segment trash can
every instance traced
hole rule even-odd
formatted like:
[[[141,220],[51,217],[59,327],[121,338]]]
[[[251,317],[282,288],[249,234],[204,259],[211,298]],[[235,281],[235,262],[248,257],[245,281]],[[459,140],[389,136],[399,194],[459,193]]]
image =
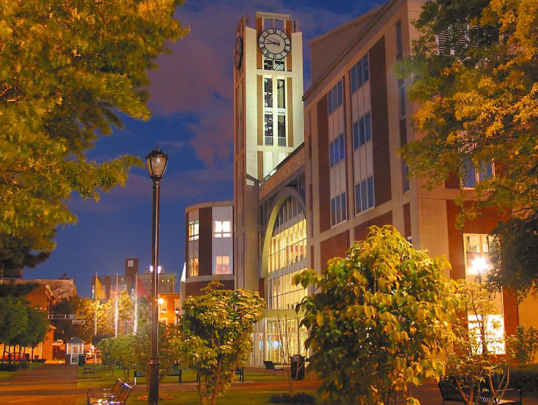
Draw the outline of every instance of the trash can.
[[[293,355],[291,358],[290,370],[291,372],[291,378],[295,380],[303,380],[305,377],[305,357],[301,355]]]
[[[85,357],[82,353],[82,355],[79,355],[78,362],[78,366],[84,366],[85,362]]]

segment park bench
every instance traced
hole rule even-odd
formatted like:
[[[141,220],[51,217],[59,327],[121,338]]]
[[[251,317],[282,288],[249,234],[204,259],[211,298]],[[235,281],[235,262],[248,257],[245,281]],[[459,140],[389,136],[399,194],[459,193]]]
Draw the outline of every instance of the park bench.
[[[96,389],[89,389],[87,392],[87,405],[90,405],[95,402],[101,399],[113,399],[118,396],[123,383],[120,379],[117,379],[113,387],[112,388]]]
[[[82,378],[85,379],[87,375],[92,375],[94,378],[96,374],[96,370],[95,366],[86,365],[84,366],[83,367],[83,373]]]
[[[98,399],[89,405],[125,405],[128,398],[133,389],[134,388],[125,383],[122,383],[118,393],[114,398],[102,398]]]
[[[244,382],[244,367],[240,367],[235,370],[235,375],[239,376],[239,380],[240,382]]]
[[[275,376],[277,371],[284,371],[283,365],[279,364],[280,363],[275,363],[272,361],[263,361],[264,364],[266,368],[266,372],[269,371],[273,371]]]
[[[465,403],[464,399],[457,387],[453,378],[444,378],[439,381],[438,386],[442,396],[442,403],[449,402]],[[519,392],[519,400],[511,399],[502,399],[493,401],[495,405],[523,405],[521,390],[517,390]],[[492,396],[490,390],[486,388],[480,388],[480,393],[479,404],[490,404]],[[506,389],[505,394],[510,394],[516,390],[510,389]]]

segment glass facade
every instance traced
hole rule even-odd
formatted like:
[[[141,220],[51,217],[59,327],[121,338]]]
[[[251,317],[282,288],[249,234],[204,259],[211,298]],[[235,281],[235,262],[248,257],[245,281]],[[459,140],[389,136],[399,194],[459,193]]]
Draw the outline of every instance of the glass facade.
[[[306,289],[291,284],[293,276],[307,267],[307,246],[306,223],[304,213],[297,202],[290,197],[283,204],[278,214],[270,244],[268,263],[267,291],[268,309],[293,309],[302,299],[306,294]]]

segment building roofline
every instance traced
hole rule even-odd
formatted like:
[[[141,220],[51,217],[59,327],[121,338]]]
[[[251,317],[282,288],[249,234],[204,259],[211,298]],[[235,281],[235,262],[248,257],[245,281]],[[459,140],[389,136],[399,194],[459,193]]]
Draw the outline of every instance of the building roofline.
[[[233,208],[234,202],[232,201],[216,201],[212,202],[205,202],[199,203],[192,205],[186,207],[185,210],[186,213],[197,209],[215,207],[225,207],[232,206]]]
[[[383,5],[381,5],[374,9],[367,12],[367,13],[363,14],[356,18],[344,24],[313,39],[309,42],[310,46],[314,45],[327,39],[337,34],[351,26],[356,24],[363,20],[368,19],[371,15],[379,12]]]
[[[372,29],[393,5],[402,0],[390,0],[386,3],[358,18],[361,18],[377,10],[377,13],[372,20],[362,32],[358,36],[355,40],[351,42],[348,46],[320,76],[316,82],[312,84],[308,90],[303,94],[303,102],[319,87],[335,68],[350,52],[354,47],[362,41],[364,37],[370,33]],[[334,30],[324,35],[334,33]]]
[[[304,140],[300,145],[295,148],[292,152],[273,169],[272,169],[270,173],[263,178],[261,182],[260,180],[259,186],[263,185],[266,181],[270,179],[273,175],[277,173],[280,168],[282,167],[297,154],[300,150],[304,148],[305,144]]]

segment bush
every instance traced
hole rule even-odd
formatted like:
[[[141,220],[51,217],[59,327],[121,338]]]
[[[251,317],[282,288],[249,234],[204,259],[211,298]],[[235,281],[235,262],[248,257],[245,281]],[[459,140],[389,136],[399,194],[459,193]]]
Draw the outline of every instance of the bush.
[[[24,362],[16,363],[15,362],[10,364],[6,362],[4,363],[0,363],[0,371],[17,371],[22,369],[26,369],[29,367],[28,363]]]
[[[532,391],[538,391],[538,364],[532,364],[530,365],[518,366],[514,366],[510,371],[510,388],[518,388],[525,392]]]
[[[270,399],[269,403],[299,404],[315,404],[316,402],[315,397],[309,394],[301,392],[302,393],[293,394],[291,395],[287,393],[274,395]]]

